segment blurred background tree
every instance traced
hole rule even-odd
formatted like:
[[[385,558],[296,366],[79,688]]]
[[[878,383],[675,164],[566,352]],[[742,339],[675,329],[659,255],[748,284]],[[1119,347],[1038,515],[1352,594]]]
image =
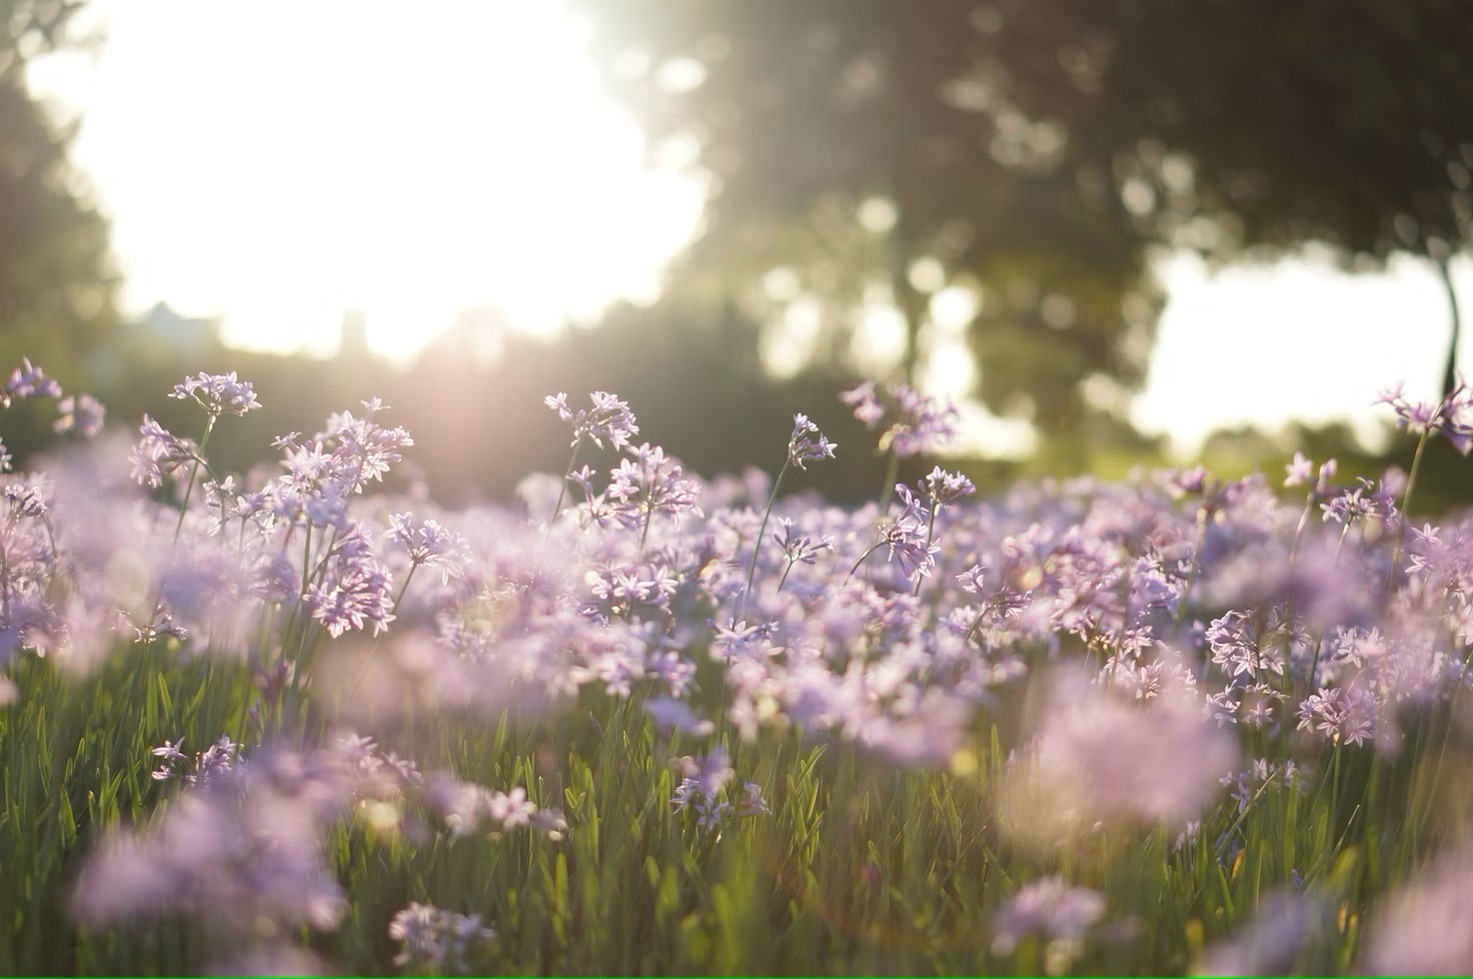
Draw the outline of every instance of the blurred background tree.
[[[650,161],[681,170],[705,188],[703,229],[666,273],[662,298],[650,305],[613,304],[590,330],[571,326],[552,343],[527,339],[483,309],[424,349],[410,369],[397,372],[369,356],[361,317],[335,365],[226,348],[217,321],[178,316],[162,304],[117,330],[107,225],[68,157],[75,129],[35,99],[25,68],[43,55],[92,43],[76,31],[83,0],[0,0],[7,26],[0,57],[0,349],[10,362],[27,353],[65,381],[80,377],[129,425],[146,409],[188,435],[188,408],[160,400],[184,372],[236,370],[256,382],[266,407],[215,444],[227,469],[255,462],[269,437],[381,393],[415,435],[433,487],[447,495],[507,495],[529,469],[560,470],[565,442],[541,396],[604,387],[630,399],[649,436],[707,475],[775,464],[795,410],[808,411],[843,448],[838,463],[816,468],[804,484],[846,501],[875,495],[881,469],[867,434],[834,401],[837,391],[872,373],[975,395],[997,415],[1034,426],[1040,438],[1030,460],[953,462],[983,484],[1035,472],[1120,474],[1133,464],[1163,461],[1164,443],[1130,427],[1131,396],[1142,388],[1166,296],[1152,274],[1162,256],[1191,250],[1213,264],[1282,257],[1316,241],[1352,271],[1379,269],[1394,252],[1415,254],[1440,271],[1458,324],[1448,262],[1467,248],[1473,168],[1473,22],[1461,0],[802,0],[571,0],[602,83],[644,130]],[[1227,468],[1271,465],[1263,438],[1228,432],[1205,446]],[[1292,435],[1321,452],[1351,457],[1349,430]],[[446,243],[426,240],[424,264],[451,263]],[[549,226],[578,216],[547,192]],[[286,169],[287,177],[311,185],[313,168]],[[334,57],[310,45],[314,71]]]
[[[1063,121],[1028,117],[983,75],[989,37],[974,26],[978,4],[950,0],[924,5],[836,0],[796,4],[718,0],[676,5],[633,1],[582,7],[594,23],[593,51],[611,91],[634,111],[658,160],[682,159],[709,183],[706,232],[693,244],[673,279],[672,290],[733,299],[772,330],[791,329],[795,315],[819,309],[822,325],[802,362],[846,363],[859,374],[884,361],[872,350],[887,339],[901,350],[897,373],[918,381],[930,362],[966,353],[946,329],[967,328],[983,363],[979,391],[993,411],[1029,418],[1049,435],[1074,431],[1083,411],[1081,383],[1100,372],[1129,389],[1142,380],[1159,296],[1146,275],[1143,233],[1111,197],[1077,180]]]
[[[97,39],[78,35],[73,27],[84,0],[3,0],[0,4],[0,174],[0,352],[6,365],[27,355],[66,382],[80,377],[84,353],[109,337],[117,321],[113,298],[118,277],[110,257],[108,223],[92,201],[84,179],[72,164],[68,153],[77,126],[61,121],[33,95],[27,83],[26,68],[32,60],[61,49],[97,43]]]
[[[26,69],[32,60],[56,51],[96,43],[72,29],[83,0],[3,0],[0,4],[0,180],[0,366],[6,374],[26,356],[68,385],[88,375],[87,355],[108,339],[118,320],[113,298],[118,280],[110,256],[108,223],[91,201],[82,176],[71,163],[69,149],[77,127],[59,120],[29,89]],[[46,439],[54,414],[28,406],[6,415],[4,437],[7,448],[21,458]]]
[[[905,346],[897,371],[914,378],[944,347],[940,322],[959,311],[980,367],[979,393],[993,410],[1029,418],[1051,439],[1079,437],[1087,414],[1119,410],[1142,380],[1162,297],[1150,275],[1151,257],[1163,249],[1191,249],[1217,263],[1286,253],[1312,241],[1328,244],[1348,265],[1370,268],[1398,249],[1426,256],[1440,268],[1458,321],[1446,262],[1467,240],[1473,143],[1472,17],[1458,0],[1053,0],[940,0],[919,5],[882,0],[697,0],[599,0],[579,5],[592,25],[592,50],[608,90],[636,114],[657,160],[681,162],[708,182],[707,225],[674,278],[673,290],[735,298],[772,330],[790,327],[794,307],[823,310],[810,360],[863,362],[865,326],[898,321]]]
[[[1275,258],[1313,241],[1327,246],[1353,271],[1375,269],[1398,250],[1429,259],[1446,285],[1454,334],[1446,356],[1445,391],[1451,391],[1459,313],[1448,270],[1450,256],[1466,247],[1473,217],[1473,118],[1465,109],[1473,100],[1473,17],[1459,0],[1293,0],[1124,0],[1043,4],[999,0],[985,19],[1003,62],[998,83],[1030,114],[1066,120],[1070,138],[1110,165],[1105,174],[1142,234],[1174,248],[1194,250],[1221,265],[1245,256]]]

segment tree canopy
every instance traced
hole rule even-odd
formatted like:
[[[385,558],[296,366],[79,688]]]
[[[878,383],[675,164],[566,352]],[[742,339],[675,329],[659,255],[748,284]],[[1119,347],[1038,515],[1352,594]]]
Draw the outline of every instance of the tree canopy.
[[[116,321],[113,299],[117,276],[110,257],[107,221],[96,208],[68,155],[75,127],[58,122],[32,92],[27,82],[27,65],[38,57],[85,42],[75,31],[76,16],[85,4],[79,0],[5,0],[0,6],[6,28],[0,32],[0,345],[9,363],[26,354],[66,378],[89,347]]]
[[[879,308],[891,309],[908,340],[903,369],[911,372],[942,336],[930,300],[942,286],[957,285],[975,296],[966,331],[981,367],[979,393],[995,410],[1028,414],[1045,430],[1067,430],[1091,406],[1141,383],[1162,299],[1149,273],[1156,248],[1190,248],[1218,261],[1324,241],[1348,261],[1375,264],[1397,249],[1423,254],[1442,265],[1466,241],[1473,157],[1472,19],[1456,0],[1070,0],[937,0],[921,5],[885,0],[695,0],[601,0],[581,5],[592,26],[590,48],[610,91],[635,113],[659,162],[684,165],[709,183],[708,224],[677,274],[676,289],[735,298],[774,321],[798,298],[824,310],[819,355],[850,353]]]

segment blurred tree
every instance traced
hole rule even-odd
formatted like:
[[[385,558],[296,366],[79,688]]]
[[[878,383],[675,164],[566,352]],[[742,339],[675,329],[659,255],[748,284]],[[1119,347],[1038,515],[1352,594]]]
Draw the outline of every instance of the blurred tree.
[[[1445,385],[1450,392],[1460,316],[1447,266],[1453,254],[1467,246],[1473,221],[1473,65],[1473,18],[1462,0],[1126,0],[1032,4],[1018,0],[997,0],[986,20],[1004,64],[996,76],[1011,98],[1034,114],[1065,119],[1072,140],[1109,164],[1098,177],[1113,186],[1141,232],[1175,247],[1192,249],[1220,263],[1247,253],[1272,256],[1314,241],[1329,245],[1349,268],[1372,269],[1398,250],[1425,257],[1437,268],[1449,296],[1453,335],[1446,362]]]
[[[835,356],[867,369],[865,346],[887,330],[905,339],[904,371],[945,348],[945,330],[961,318],[981,366],[980,394],[994,410],[1029,416],[1047,432],[1071,431],[1090,408],[1119,408],[1142,379],[1162,299],[1148,272],[1157,246],[1192,248],[1218,261],[1325,241],[1347,261],[1373,265],[1398,249],[1425,254],[1442,268],[1467,236],[1469,169],[1473,164],[1473,76],[1464,63],[1473,46],[1473,19],[1459,0],[992,0],[936,0],[920,6],[891,0],[686,0],[600,0],[581,4],[592,25],[591,51],[607,85],[645,127],[656,162],[685,167],[708,182],[707,229],[687,255],[678,286],[691,294],[732,295],[768,323],[789,327],[788,368]]]
[[[1080,184],[1066,164],[1067,133],[1058,121],[1029,119],[999,103],[1000,92],[977,75],[990,43],[974,24],[975,2],[940,0],[921,6],[871,0],[817,0],[798,4],[723,0],[674,4],[630,1],[584,5],[595,22],[593,52],[612,91],[635,111],[660,162],[685,164],[709,182],[710,203],[705,234],[693,245],[681,268],[680,288],[714,297],[731,296],[767,325],[770,346],[788,345],[777,366],[790,374],[808,363],[837,360],[865,373],[885,368],[887,346],[904,374],[913,378],[924,359],[966,358],[967,326],[982,361],[981,394],[996,411],[1030,417],[1046,430],[1068,430],[1080,417],[1084,379],[1102,371],[1128,388],[1141,382],[1159,297],[1146,276],[1142,236],[1115,200]]]
[[[837,457],[792,480],[789,490],[818,489],[831,499],[853,504],[880,495],[885,464],[872,453],[877,436],[860,425],[837,397],[849,379],[820,369],[784,382],[768,378],[741,360],[755,347],[755,325],[731,309],[714,330],[682,329],[701,314],[672,300],[650,311],[616,303],[597,329],[547,342],[513,334],[506,338],[503,358],[483,374],[468,371],[465,346],[452,336],[428,348],[413,369],[381,392],[396,409],[395,422],[409,427],[416,439],[415,458],[428,468],[435,490],[450,500],[473,492],[508,497],[527,472],[562,472],[567,463],[569,427],[542,403],[546,395],[567,391],[570,403],[586,405],[589,391],[608,390],[626,398],[642,429],[635,441],[661,445],[692,471],[708,477],[737,474],[752,465],[773,474],[782,465],[796,412],[806,413],[841,447]],[[495,419],[467,452],[465,418]],[[583,459],[598,468],[612,464],[617,455],[609,450]],[[924,473],[919,457],[901,475],[912,481]]]
[[[68,155],[76,126],[58,123],[27,87],[27,67],[35,58],[94,42],[76,33],[76,17],[84,6],[83,0],[0,0],[0,143],[0,353],[4,370],[25,354],[66,382],[76,377],[87,348],[104,338],[115,324],[114,293],[117,277],[110,258],[108,224],[92,203]]]

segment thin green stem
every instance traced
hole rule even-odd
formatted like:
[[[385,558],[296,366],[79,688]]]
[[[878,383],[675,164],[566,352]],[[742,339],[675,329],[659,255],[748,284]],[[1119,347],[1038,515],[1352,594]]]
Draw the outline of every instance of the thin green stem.
[[[1173,618],[1176,625],[1180,625],[1187,613],[1190,595],[1200,568],[1200,561],[1210,517],[1209,510],[1205,502],[1199,506],[1196,523],[1197,531],[1193,547],[1191,567],[1178,599],[1176,611]]]
[[[561,483],[559,496],[553,513],[549,519],[548,524],[549,529],[555,523],[565,499],[567,484],[573,470],[583,440],[581,436],[575,439],[563,479]]]
[[[1430,438],[1431,430],[1427,429],[1422,434],[1418,442],[1400,509],[1401,517],[1398,527],[1391,565],[1388,573],[1387,584],[1388,592],[1394,581],[1401,557],[1408,514],[1408,508],[1417,480],[1423,458],[1425,448]]]
[[[0,609],[3,613],[5,621],[8,626],[10,617],[10,575],[7,552],[2,543],[0,543],[0,604]]]
[[[1312,694],[1316,688],[1316,679],[1318,664],[1321,654],[1324,638],[1324,630],[1322,629],[1314,636],[1314,653],[1312,658],[1311,667],[1307,677],[1307,691]],[[1343,527],[1337,543],[1332,564],[1332,570],[1337,567],[1344,541],[1350,528],[1350,520]]]
[[[787,565],[779,581],[776,591],[781,592],[784,584],[793,566],[796,562],[790,557],[789,557]]]
[[[407,573],[403,584],[391,608],[390,615],[390,619],[394,618],[412,579],[418,567],[420,566],[418,562],[413,562],[410,567]]]
[[[965,637],[965,641],[971,642],[975,634],[982,624],[989,610],[988,606],[984,603],[982,610],[977,616],[968,630]]]
[[[783,466],[774,482],[758,533],[753,545],[753,550],[746,587],[743,593],[742,602],[751,593],[761,547],[765,534],[765,530],[782,483],[791,465],[791,454],[786,458]]]
[[[190,476],[174,532],[173,539],[177,542],[188,507],[201,465],[204,461],[203,454],[211,435],[218,416],[212,413],[207,416],[206,425],[195,454]]]
[[[1443,726],[1441,743],[1438,751],[1436,764],[1433,771],[1432,786],[1440,785],[1448,745],[1461,693],[1466,684],[1466,675],[1473,660],[1473,651],[1462,660],[1462,670],[1449,702],[1447,723]],[[1429,794],[1428,804],[1416,821],[1416,827],[1420,833],[1425,827],[1426,821],[1430,816],[1436,799]]]
[[[335,723],[349,700],[353,697],[365,677],[377,651],[382,633],[375,638],[354,679],[338,702],[333,715],[333,723]],[[419,563],[412,563],[399,592],[391,608],[390,619],[395,616],[417,568]]]
[[[893,497],[895,485],[898,477],[899,459],[893,447],[888,451],[887,465],[880,501],[879,510],[881,517],[885,514]]]
[[[303,569],[303,583],[281,632],[281,646],[278,657],[286,656],[291,634],[299,613],[307,598],[308,578],[308,569],[310,565],[310,558],[311,520],[306,522],[306,544],[304,548]]]
[[[936,515],[939,506],[933,499],[929,519],[926,540],[926,548],[928,552],[932,542]],[[913,597],[918,597],[921,586],[925,576],[918,574],[915,583],[913,593]]]
[[[301,583],[300,594],[305,597],[308,589],[312,566],[311,557],[311,534],[312,524],[310,519],[307,523],[304,537],[303,554],[302,585]]]
[[[855,563],[846,576],[843,583],[845,585],[852,578],[866,558],[876,550],[886,543],[883,539],[867,549]]]
[[[1317,495],[1312,488],[1306,498],[1306,502],[1296,529],[1295,535],[1291,546],[1290,561],[1290,567],[1294,566],[1297,560],[1297,555]]]

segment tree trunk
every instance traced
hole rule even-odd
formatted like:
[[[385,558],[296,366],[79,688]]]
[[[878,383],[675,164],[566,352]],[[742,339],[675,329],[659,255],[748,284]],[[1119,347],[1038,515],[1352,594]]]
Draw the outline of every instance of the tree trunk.
[[[925,312],[925,299],[910,281],[910,267],[916,258],[912,195],[915,176],[912,157],[913,151],[914,83],[907,71],[913,53],[908,50],[908,26],[913,12],[901,10],[898,4],[891,13],[888,59],[890,94],[890,198],[896,210],[896,222],[889,235],[891,266],[892,301],[903,319],[906,330],[906,347],[901,367],[904,382],[913,386],[919,383],[920,352],[919,343]]]
[[[909,263],[912,257],[912,246],[902,211],[892,232],[892,284],[893,302],[903,318],[906,330],[906,344],[902,367],[904,382],[913,386],[918,385],[919,347],[920,333],[923,317],[923,305],[921,295],[909,281]]]
[[[1457,385],[1458,379],[1456,367],[1460,333],[1460,309],[1450,270],[1450,259],[1446,257],[1436,260],[1437,267],[1447,294],[1451,316],[1451,336],[1445,368],[1443,383],[1443,399],[1449,398]]]

